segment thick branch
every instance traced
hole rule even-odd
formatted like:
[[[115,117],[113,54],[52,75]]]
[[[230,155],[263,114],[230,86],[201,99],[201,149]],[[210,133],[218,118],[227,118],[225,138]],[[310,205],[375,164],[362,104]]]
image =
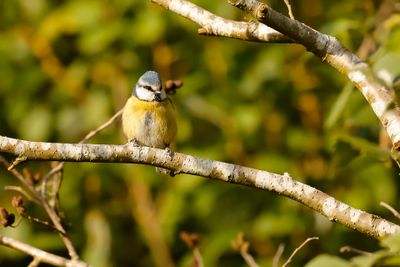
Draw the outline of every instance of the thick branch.
[[[226,182],[254,187],[274,192],[286,196],[295,200],[327,217],[329,220],[338,222],[350,228],[379,239],[396,232],[400,230],[399,226],[379,217],[351,207],[312,187],[295,180],[287,173],[282,175],[237,165],[195,157],[176,152],[171,156],[167,150],[145,147],[136,147],[131,144],[121,145],[73,144],[32,142],[0,136],[0,152],[10,153],[18,157],[22,156],[29,160],[52,160],[78,162],[98,162],[141,163],[171,169],[177,174],[182,173],[197,175]]]
[[[22,252],[33,257],[38,260],[38,261],[56,266],[79,267],[89,267],[89,265],[83,262],[76,260],[71,260],[58,256],[36,248],[24,243],[14,239],[0,235],[0,243],[6,246]]]
[[[254,21],[248,22],[240,22],[226,19],[213,14],[194,4],[184,0],[153,0],[151,1],[195,22],[203,28],[199,28],[199,34],[227,37],[250,41],[254,41],[278,43],[283,43],[292,42],[290,39],[273,29],[264,25],[264,24]]]
[[[376,79],[373,74],[371,68],[364,62],[354,54],[349,51],[334,37],[321,33],[298,21],[289,18],[277,12],[264,3],[254,0],[229,0],[231,4],[253,15],[256,19],[282,33],[293,40],[305,46],[307,50],[312,52],[327,62],[336,69],[347,76],[362,93],[369,103],[375,113],[380,120],[386,131],[391,139],[394,149],[400,149],[400,110],[395,101],[394,92]]]

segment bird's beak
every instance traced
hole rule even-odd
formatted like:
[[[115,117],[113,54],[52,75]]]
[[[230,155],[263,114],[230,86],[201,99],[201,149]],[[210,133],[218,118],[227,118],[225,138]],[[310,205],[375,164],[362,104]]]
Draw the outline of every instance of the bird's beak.
[[[155,101],[160,102],[162,101],[161,96],[161,91],[156,91],[155,94],[155,98],[154,96]]]

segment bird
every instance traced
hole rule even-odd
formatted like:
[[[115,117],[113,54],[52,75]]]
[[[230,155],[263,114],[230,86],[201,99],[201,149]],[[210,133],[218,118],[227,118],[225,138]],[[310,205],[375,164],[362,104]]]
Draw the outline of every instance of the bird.
[[[172,102],[168,97],[164,88],[159,74],[156,71],[150,70],[144,73],[138,80],[132,91],[132,94],[127,101],[123,109],[122,118],[122,124],[123,132],[128,141],[138,146],[147,146],[161,149],[165,149],[172,155],[171,149],[174,145],[177,133],[177,125],[175,108]],[[163,168],[157,167],[156,172],[161,173],[168,174],[173,177],[172,171]]]

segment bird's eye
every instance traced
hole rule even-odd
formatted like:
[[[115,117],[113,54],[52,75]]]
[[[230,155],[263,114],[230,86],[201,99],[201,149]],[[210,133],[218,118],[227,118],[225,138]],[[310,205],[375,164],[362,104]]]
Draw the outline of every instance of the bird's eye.
[[[143,84],[143,88],[147,89],[145,90],[153,91],[151,87],[152,86],[144,85]]]

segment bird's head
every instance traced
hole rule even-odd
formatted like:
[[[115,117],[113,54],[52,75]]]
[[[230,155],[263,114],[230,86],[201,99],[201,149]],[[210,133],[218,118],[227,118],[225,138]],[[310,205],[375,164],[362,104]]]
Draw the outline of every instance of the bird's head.
[[[167,99],[167,95],[164,89],[163,89],[161,80],[160,76],[157,72],[153,71],[147,71],[140,77],[133,91],[133,95],[139,99],[145,101],[151,102],[152,101],[157,102],[161,102]]]

